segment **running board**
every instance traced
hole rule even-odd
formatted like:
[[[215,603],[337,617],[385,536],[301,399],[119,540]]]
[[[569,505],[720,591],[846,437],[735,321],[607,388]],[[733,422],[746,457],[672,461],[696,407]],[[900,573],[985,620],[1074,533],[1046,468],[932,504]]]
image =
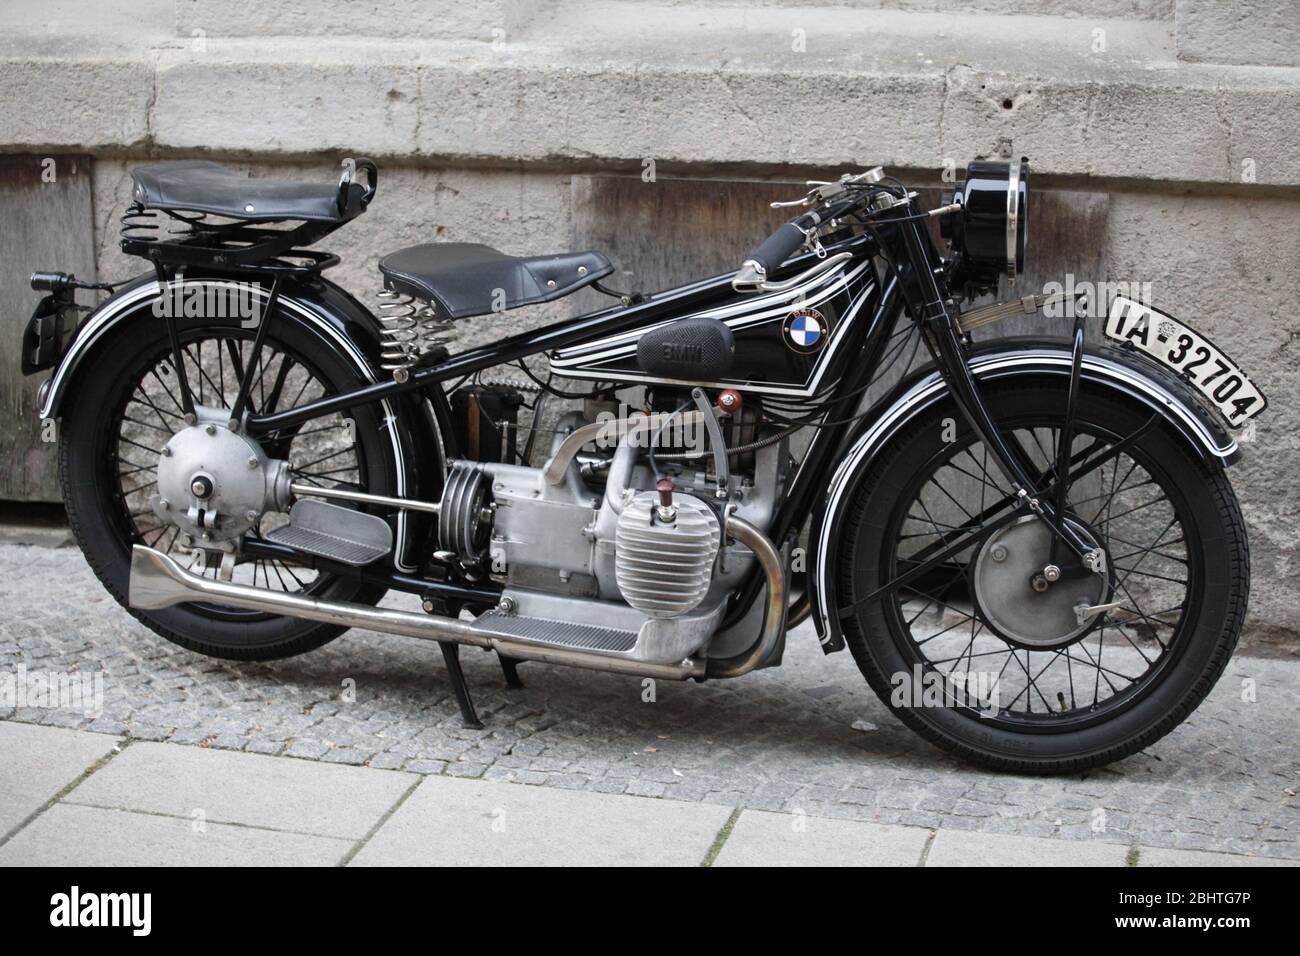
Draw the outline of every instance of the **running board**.
[[[639,632],[628,630],[505,613],[495,608],[479,616],[474,623],[476,627],[483,627],[497,634],[531,642],[623,654],[632,652],[637,642]]]
[[[288,523],[265,533],[266,540],[310,554],[353,566],[364,566],[386,556],[392,551],[393,539],[391,528],[383,518],[356,510],[304,497],[292,506]]]
[[[626,642],[624,632],[592,627],[592,633],[557,633],[555,642],[548,641],[548,622],[530,619],[535,626],[524,631],[521,619],[509,620],[489,613],[473,621],[347,602],[322,601],[318,598],[201,577],[188,571],[167,555],[142,545],[133,546],[128,602],[134,609],[153,610],[196,601],[441,642],[466,644],[490,649],[507,658],[574,666],[659,679],[682,680],[705,677],[705,662],[691,658],[670,664],[647,662],[620,655]]]

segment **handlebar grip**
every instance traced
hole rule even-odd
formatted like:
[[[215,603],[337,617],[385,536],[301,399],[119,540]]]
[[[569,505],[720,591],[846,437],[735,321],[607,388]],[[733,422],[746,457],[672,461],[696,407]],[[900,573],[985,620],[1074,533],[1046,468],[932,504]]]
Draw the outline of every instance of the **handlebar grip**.
[[[785,224],[767,238],[746,257],[746,261],[752,261],[758,264],[766,274],[770,274],[805,243],[805,234],[793,221]]]

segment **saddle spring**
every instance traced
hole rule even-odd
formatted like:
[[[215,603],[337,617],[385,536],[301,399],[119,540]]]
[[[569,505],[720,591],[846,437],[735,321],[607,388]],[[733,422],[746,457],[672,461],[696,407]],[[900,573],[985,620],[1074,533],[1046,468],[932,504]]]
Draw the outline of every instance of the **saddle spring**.
[[[424,355],[453,338],[453,323],[438,316],[433,306],[407,295],[383,288],[378,294],[380,324],[381,368],[397,376],[413,367]]]
[[[159,217],[156,211],[145,209],[140,203],[136,202],[129,205],[119,218],[121,239],[150,242],[158,240],[161,231]]]
[[[185,214],[172,210],[159,210],[147,209],[139,202],[132,202],[119,217],[121,239],[125,241],[148,242],[158,242],[167,241],[168,237],[187,237],[198,233],[202,227],[210,225],[206,213]],[[179,223],[181,228],[170,228]]]

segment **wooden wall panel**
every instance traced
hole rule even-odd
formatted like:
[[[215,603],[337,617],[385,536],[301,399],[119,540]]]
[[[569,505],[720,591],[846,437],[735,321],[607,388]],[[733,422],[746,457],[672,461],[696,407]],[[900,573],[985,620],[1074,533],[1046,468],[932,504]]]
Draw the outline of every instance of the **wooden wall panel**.
[[[768,208],[770,200],[796,198],[805,190],[804,184],[743,181],[665,180],[648,183],[637,177],[598,176],[573,178],[574,248],[600,250],[609,255],[619,271],[606,282],[619,290],[651,292],[736,268],[747,252],[794,213]],[[1109,197],[1103,193],[1034,190],[1030,201],[1029,267],[1012,288],[1003,279],[998,294],[977,304],[1041,292],[1048,280],[1064,283],[1069,272],[1079,281],[1104,279]],[[979,341],[1022,334],[1069,335],[1070,321],[1038,315],[1012,318],[976,332]],[[585,291],[572,299],[577,312],[605,307],[611,300],[595,292]],[[939,188],[919,189],[922,204],[927,208],[941,204]],[[905,371],[900,367],[870,391],[872,398],[881,394]],[[1089,326],[1089,341],[1101,339],[1100,322]],[[913,361],[913,368],[929,358],[921,348]]]
[[[36,390],[46,374],[25,378],[20,370],[22,332],[40,296],[28,284],[29,275],[37,269],[66,271],[90,280],[95,277],[90,157],[80,156],[0,155],[0,312],[7,330],[0,338],[0,457],[8,466],[0,471],[0,499],[27,501],[60,501],[56,474],[55,445],[43,443],[36,417]]]
[[[574,176],[573,181],[574,249],[597,249],[609,255],[618,271],[605,282],[622,291],[654,292],[700,278],[736,269],[747,254],[791,215],[768,207],[770,201],[797,197],[806,188],[801,185],[751,181],[665,180],[646,182],[634,176]],[[612,300],[586,289],[572,300],[583,311],[607,306]]]

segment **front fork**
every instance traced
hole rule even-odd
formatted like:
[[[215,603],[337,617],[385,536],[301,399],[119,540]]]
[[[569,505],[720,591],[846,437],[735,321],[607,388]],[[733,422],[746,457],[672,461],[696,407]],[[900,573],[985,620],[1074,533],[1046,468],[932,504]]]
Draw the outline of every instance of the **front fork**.
[[[1092,573],[1100,559],[1094,548],[1065,517],[1068,473],[1084,335],[1082,314],[1075,321],[1072,363],[1065,419],[1059,438],[1055,471],[1056,496],[1053,501],[1043,500],[1038,479],[1029,475],[1023,450],[1018,455],[993,419],[969,367],[965,345],[954,309],[944,298],[935,275],[928,235],[919,219],[899,223],[921,300],[918,313],[923,336],[940,372],[965,419],[992,456],[1021,506],[1044,521],[1052,531],[1052,547],[1043,571],[1046,585],[1061,577]]]

